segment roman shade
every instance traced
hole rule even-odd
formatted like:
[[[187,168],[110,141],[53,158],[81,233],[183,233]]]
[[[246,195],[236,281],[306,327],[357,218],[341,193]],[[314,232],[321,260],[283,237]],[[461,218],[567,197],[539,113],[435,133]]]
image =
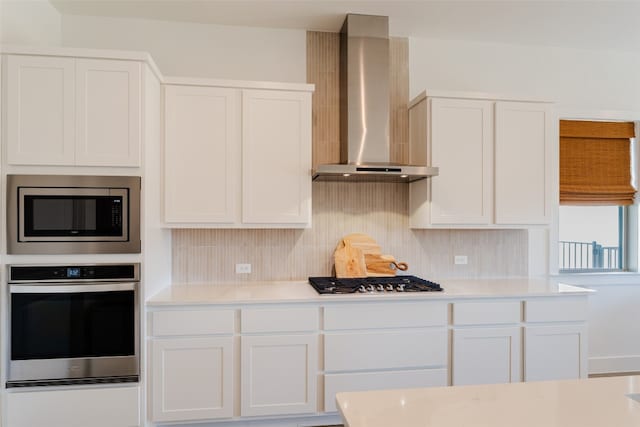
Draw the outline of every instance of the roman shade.
[[[636,191],[631,182],[631,138],[635,137],[633,122],[609,122],[560,120],[560,205],[631,205]]]

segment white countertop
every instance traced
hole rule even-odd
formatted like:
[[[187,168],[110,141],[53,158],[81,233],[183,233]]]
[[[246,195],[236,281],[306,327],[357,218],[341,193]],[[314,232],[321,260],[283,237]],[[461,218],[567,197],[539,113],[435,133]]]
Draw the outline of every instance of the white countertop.
[[[471,386],[443,387],[378,391],[337,393],[336,400],[346,427],[574,427],[640,427],[640,402],[633,400],[625,395],[640,393],[640,376],[560,381],[553,381]]]
[[[445,290],[440,292],[366,294],[320,295],[305,281],[257,282],[251,282],[227,284],[175,284],[162,290],[147,301],[147,306],[182,305],[231,304],[242,303],[275,303],[348,301],[422,299],[523,297],[585,294],[593,291],[584,288],[558,283],[551,279],[510,278],[508,279],[485,279],[445,280],[437,281]]]

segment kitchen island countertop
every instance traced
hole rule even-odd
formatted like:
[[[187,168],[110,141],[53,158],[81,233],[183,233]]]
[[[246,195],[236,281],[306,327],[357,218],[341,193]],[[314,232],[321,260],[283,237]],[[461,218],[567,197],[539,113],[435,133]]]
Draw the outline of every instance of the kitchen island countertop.
[[[406,300],[480,298],[509,298],[572,295],[582,295],[594,291],[561,283],[553,279],[511,278],[499,279],[449,279],[437,281],[445,290],[441,292],[424,292],[402,293],[320,295],[305,281],[246,282],[223,284],[202,283],[194,284],[176,284],[167,287],[146,301],[148,306],[228,304],[247,303],[295,303],[314,302]]]
[[[640,391],[640,376],[571,380],[485,385],[338,393],[336,399],[346,427],[505,427],[509,426],[530,427],[636,427],[640,425],[640,403],[629,396],[638,398]]]

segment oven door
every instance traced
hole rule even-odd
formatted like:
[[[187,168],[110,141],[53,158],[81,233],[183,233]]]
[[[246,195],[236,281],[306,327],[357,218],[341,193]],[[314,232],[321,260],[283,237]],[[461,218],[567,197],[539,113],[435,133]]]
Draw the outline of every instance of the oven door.
[[[128,190],[123,188],[40,188],[22,187],[18,189],[19,205],[18,241],[23,242],[74,242],[127,241],[129,237],[128,232]]]
[[[39,284],[10,284],[10,360],[7,387],[105,382],[124,382],[137,381],[139,373],[139,321],[137,283]]]

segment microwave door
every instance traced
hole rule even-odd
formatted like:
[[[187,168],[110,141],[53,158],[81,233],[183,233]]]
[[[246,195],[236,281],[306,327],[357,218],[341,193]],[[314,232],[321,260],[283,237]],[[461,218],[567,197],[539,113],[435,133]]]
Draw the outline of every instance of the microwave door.
[[[23,242],[80,241],[128,241],[128,195],[126,189],[89,188],[19,188],[19,241]]]

